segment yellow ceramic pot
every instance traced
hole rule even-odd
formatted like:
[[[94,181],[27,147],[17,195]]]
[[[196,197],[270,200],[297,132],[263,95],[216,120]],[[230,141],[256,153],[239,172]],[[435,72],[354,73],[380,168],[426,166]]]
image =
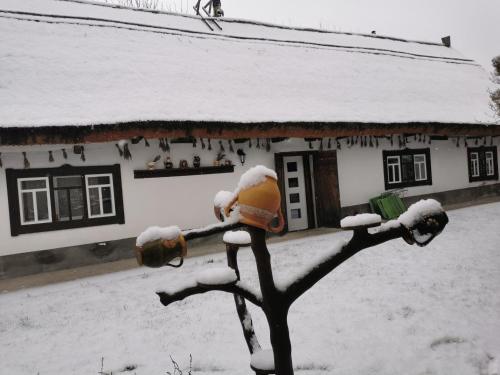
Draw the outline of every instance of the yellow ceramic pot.
[[[239,192],[238,196],[233,199],[225,209],[226,216],[229,216],[230,209],[238,202],[240,217],[240,222],[266,230],[275,233],[282,232],[284,225],[284,219],[281,210],[281,195],[276,180],[268,176],[265,180],[257,185],[252,186]],[[270,226],[272,219],[277,216],[279,220],[278,226],[274,227]]]

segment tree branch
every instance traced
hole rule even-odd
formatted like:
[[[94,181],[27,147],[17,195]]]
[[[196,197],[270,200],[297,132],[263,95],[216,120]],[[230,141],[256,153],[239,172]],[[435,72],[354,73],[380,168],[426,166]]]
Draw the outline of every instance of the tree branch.
[[[332,252],[330,256],[322,259],[305,271],[302,276],[292,282],[289,286],[284,288],[287,301],[291,304],[320,280],[345,261],[360,251],[397,238],[404,238],[407,242],[412,244],[416,243],[421,246],[428,244],[432,239],[439,234],[448,222],[448,218],[445,212],[439,212],[427,217],[423,217],[412,224],[411,228],[407,228],[398,221],[394,221],[385,225],[382,225],[376,233],[370,234],[366,228],[360,228],[355,230],[353,236],[350,241],[339,248],[337,252]],[[425,242],[418,242],[424,237]]]
[[[157,294],[160,298],[161,303],[165,306],[167,306],[174,302],[180,301],[186,298],[194,295],[201,294],[212,291],[220,291],[238,295],[257,306],[261,307],[262,303],[262,298],[253,292],[242,283],[238,281],[236,284],[220,285],[209,285],[193,284],[182,289],[172,292],[157,292]]]

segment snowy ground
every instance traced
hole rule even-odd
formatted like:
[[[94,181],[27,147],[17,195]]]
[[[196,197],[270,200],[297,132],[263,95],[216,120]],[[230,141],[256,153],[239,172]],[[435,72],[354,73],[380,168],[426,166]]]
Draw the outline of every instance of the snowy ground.
[[[298,374],[374,375],[413,374],[493,375],[498,373],[500,360],[500,203],[450,212],[450,223],[443,234],[426,248],[411,247],[398,240],[367,250],[351,259],[296,302],[289,314],[294,362]],[[0,295],[0,374],[30,374],[73,374],[98,375],[104,357],[104,371],[116,374],[131,364],[137,367],[129,373],[152,375],[173,372],[170,355],[183,367],[188,366],[190,353],[193,358],[193,375],[224,374],[251,374],[248,355],[230,295],[215,293],[196,296],[164,309],[153,291],[193,278],[203,266],[222,266],[226,258],[222,254],[187,260],[183,268],[154,270],[140,269],[34,289]],[[277,275],[286,278],[292,270],[300,269],[315,254],[320,254],[349,233],[338,233],[277,244],[270,247]],[[241,251],[240,260],[243,278],[256,285],[255,268],[250,251]],[[261,343],[268,347],[267,333],[263,315],[251,308]]]

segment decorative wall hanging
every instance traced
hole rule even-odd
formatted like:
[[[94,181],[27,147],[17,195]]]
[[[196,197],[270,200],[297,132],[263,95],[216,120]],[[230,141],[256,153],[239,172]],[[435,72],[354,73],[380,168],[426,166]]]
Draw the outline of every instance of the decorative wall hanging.
[[[86,160],[85,152],[84,150],[84,146],[81,146],[81,152],[80,157],[81,161],[85,162]]]
[[[201,165],[201,160],[199,156],[197,155],[196,154],[193,158],[193,167],[195,168],[199,168]]]
[[[204,142],[203,138],[200,138],[201,145],[203,150],[206,148],[205,142]]]
[[[26,152],[22,152],[23,156],[24,168],[26,169],[30,168],[30,164],[27,158]]]
[[[47,152],[49,153],[49,162],[54,162],[54,159],[52,151]]]
[[[268,137],[268,139],[266,139],[266,151],[269,152],[270,152],[271,148],[271,141]]]
[[[217,155],[216,158],[213,163],[215,167],[216,166],[220,166],[222,162],[226,155],[220,150]]]
[[[244,149],[238,149],[237,152],[237,154],[239,157],[241,165],[244,165],[245,163],[246,157],[246,153],[242,150]]]
[[[63,156],[64,159],[67,159],[68,157],[66,150],[67,149],[62,148],[64,149],[61,149]]]
[[[148,170],[152,170],[156,169],[156,165],[157,163],[161,158],[160,154],[159,156],[158,154],[154,159],[146,164]]]
[[[170,156],[167,156],[164,161],[164,165],[165,169],[171,169],[173,168],[173,164],[171,160]]]
[[[229,145],[229,149],[231,153],[234,153],[235,152],[233,146],[232,140],[230,140],[228,141]]]

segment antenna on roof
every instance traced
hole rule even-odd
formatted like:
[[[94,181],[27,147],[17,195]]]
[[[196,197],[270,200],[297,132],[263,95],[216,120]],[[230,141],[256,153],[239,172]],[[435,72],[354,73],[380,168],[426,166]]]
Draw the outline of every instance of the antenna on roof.
[[[205,5],[201,7],[204,13],[209,17],[219,18],[224,16],[224,12],[221,6],[221,0],[209,0]],[[200,6],[201,0],[197,0],[196,4],[193,8],[198,16],[200,16],[202,20],[205,24],[210,30],[214,31],[212,27],[207,21],[210,21],[220,30],[223,28],[213,18],[205,19],[200,12]],[[213,11],[212,16],[210,13]]]
[[[451,36],[446,36],[441,39],[444,46],[448,47],[449,49],[451,46]]]

